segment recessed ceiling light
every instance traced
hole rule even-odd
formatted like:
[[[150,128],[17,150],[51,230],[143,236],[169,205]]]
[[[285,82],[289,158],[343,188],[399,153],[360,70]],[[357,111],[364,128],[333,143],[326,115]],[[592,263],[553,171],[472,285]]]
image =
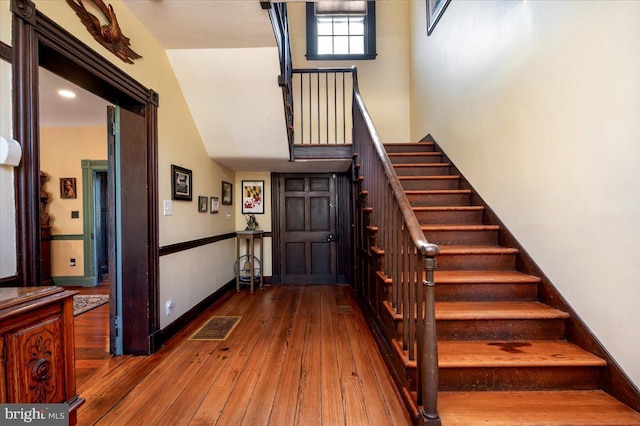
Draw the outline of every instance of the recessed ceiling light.
[[[58,91],[58,93],[59,95],[66,98],[75,98],[76,96],[77,95],[73,92],[69,90],[62,89]]]

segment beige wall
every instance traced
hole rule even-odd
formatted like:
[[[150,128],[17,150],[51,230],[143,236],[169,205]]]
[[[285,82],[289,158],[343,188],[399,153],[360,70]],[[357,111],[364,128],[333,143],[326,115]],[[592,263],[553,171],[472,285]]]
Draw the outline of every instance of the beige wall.
[[[207,155],[165,51],[118,0],[109,2],[114,7],[120,25],[131,40],[133,50],[144,57],[132,65],[126,64],[106,50],[92,38],[70,7],[63,1],[52,1],[38,0],[36,4],[37,8],[145,86],[159,93],[160,105],[158,110],[159,230],[160,246],[235,231],[235,210],[228,221],[222,214],[199,213],[197,209],[197,195],[214,196],[220,193],[221,180],[235,182],[235,176],[233,172],[218,165]],[[233,278],[233,250],[229,249],[231,241],[224,241],[186,252],[162,256],[160,262],[159,292],[161,327],[165,327],[196,304]],[[193,202],[173,201],[173,216],[162,215],[163,200],[171,200],[171,163],[193,170]],[[164,307],[168,299],[174,300],[175,305],[172,315],[166,317]]]
[[[640,29],[640,1],[458,1],[453,0],[430,37],[426,37],[425,2],[412,1],[412,97],[411,132],[414,140],[430,132],[511,230],[636,384],[640,384],[640,365],[637,361],[640,348],[640,297],[638,253],[640,249],[640,143],[640,79]]]
[[[377,56],[376,60],[358,61],[307,61],[305,57],[306,47],[305,3],[288,3],[288,11],[294,68],[341,67],[357,66],[358,72],[359,87],[367,108],[373,119],[376,128],[383,142],[407,142],[410,135],[408,118],[409,114],[409,27],[407,23],[409,19],[409,2],[403,1],[383,2],[377,1],[376,6],[376,16]]]
[[[49,175],[49,179],[45,184],[43,189],[49,193],[48,211],[50,216],[51,231],[52,235],[83,235],[84,212],[83,207],[83,189],[81,160],[107,160],[107,130],[106,125],[93,127],[44,127],[40,129],[41,170]],[[84,251],[83,240],[52,240],[51,245],[51,270],[52,276],[84,276]],[[76,198],[64,199],[60,198],[60,178],[76,177]],[[79,211],[79,218],[71,219],[71,211]],[[75,267],[70,265],[70,258],[76,259]]]

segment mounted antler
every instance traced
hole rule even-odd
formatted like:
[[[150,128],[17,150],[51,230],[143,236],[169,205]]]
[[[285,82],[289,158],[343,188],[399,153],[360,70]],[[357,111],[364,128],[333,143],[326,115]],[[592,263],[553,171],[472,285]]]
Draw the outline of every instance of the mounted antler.
[[[90,33],[98,42],[125,62],[133,64],[133,60],[143,58],[130,48],[130,39],[123,34],[118,23],[113,7],[105,4],[102,0],[90,0],[103,14],[109,23],[105,25],[101,25],[100,20],[86,9],[82,0],[67,0],[67,2],[74,10],[77,15]]]

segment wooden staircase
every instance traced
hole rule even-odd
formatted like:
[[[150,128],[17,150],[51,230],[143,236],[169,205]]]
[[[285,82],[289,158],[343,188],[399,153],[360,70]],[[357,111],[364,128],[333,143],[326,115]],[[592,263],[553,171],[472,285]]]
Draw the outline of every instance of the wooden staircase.
[[[487,222],[487,213],[482,205],[474,205],[473,191],[460,185],[461,176],[451,172],[452,166],[432,142],[408,144],[386,144],[387,152],[428,241],[439,245],[440,251],[435,279],[439,380],[438,410],[443,424],[640,424],[640,414],[600,389],[608,361],[567,340],[567,323],[571,314],[539,302],[541,277],[518,271],[519,249],[501,245],[500,226]],[[391,342],[390,357],[408,406],[417,416],[416,389],[416,362],[409,360],[402,343],[402,315],[391,306],[392,281],[381,269],[377,273],[383,308],[376,318],[386,341]],[[376,263],[382,265],[384,256],[375,246],[377,227],[369,225],[366,230],[373,255],[382,258]],[[362,209],[365,215],[373,209],[369,207]]]

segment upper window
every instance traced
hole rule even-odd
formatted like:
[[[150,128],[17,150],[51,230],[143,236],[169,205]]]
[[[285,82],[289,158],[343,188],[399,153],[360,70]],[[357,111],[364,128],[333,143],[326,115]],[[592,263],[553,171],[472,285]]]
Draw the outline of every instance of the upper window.
[[[307,52],[306,59],[315,60],[345,60],[376,59],[375,10],[375,1],[346,1],[322,1],[306,4]]]

